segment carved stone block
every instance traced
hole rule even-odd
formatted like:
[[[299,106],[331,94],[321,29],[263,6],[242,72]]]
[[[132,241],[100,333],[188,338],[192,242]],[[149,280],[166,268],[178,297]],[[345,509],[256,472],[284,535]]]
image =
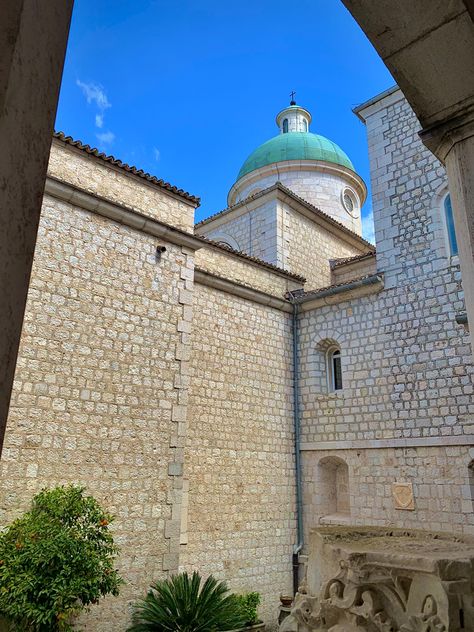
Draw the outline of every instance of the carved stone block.
[[[394,500],[395,509],[402,510],[415,510],[413,487],[412,482],[394,482],[392,485],[392,492]]]
[[[362,527],[320,527],[311,532],[306,580],[307,593],[297,593],[290,615],[282,622],[279,632],[474,632],[474,539],[424,531]]]

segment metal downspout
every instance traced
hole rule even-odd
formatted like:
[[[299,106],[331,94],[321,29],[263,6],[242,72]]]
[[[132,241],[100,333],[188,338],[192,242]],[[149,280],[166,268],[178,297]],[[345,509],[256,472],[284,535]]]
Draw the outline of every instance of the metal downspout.
[[[299,583],[299,554],[303,547],[304,542],[303,519],[302,484],[301,457],[300,442],[301,444],[299,393],[299,338],[298,315],[298,306],[294,300],[294,294],[289,291],[288,295],[293,307],[292,327],[293,349],[293,385],[294,407],[293,411],[294,429],[295,467],[296,491],[297,533],[297,541],[293,549],[292,561],[293,571],[293,590],[295,596],[297,592]]]

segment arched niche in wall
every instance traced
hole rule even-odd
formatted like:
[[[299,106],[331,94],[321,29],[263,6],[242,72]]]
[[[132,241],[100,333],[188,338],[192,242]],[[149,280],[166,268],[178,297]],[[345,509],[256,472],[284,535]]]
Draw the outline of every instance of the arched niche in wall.
[[[350,516],[350,488],[349,471],[347,463],[342,458],[332,455],[320,459],[317,472],[317,512],[320,516],[323,523],[323,517]]]

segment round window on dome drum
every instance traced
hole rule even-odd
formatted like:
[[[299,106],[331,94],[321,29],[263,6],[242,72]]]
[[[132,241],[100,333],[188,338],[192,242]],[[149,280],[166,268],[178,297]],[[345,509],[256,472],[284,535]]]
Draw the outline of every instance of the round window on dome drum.
[[[357,199],[355,195],[351,190],[346,188],[342,194],[342,199],[343,205],[346,211],[352,216],[357,216],[358,208]]]

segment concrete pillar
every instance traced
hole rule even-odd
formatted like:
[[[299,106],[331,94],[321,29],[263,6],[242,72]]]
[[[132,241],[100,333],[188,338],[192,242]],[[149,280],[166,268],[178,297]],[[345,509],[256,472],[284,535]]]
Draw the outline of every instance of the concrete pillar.
[[[49,154],[71,16],[73,0],[8,0],[0,3],[0,316],[0,451],[3,442],[33,257]]]
[[[420,135],[425,144],[445,165],[447,172],[460,260],[463,287],[472,348],[474,350],[474,109],[470,109],[462,115],[422,131]]]

